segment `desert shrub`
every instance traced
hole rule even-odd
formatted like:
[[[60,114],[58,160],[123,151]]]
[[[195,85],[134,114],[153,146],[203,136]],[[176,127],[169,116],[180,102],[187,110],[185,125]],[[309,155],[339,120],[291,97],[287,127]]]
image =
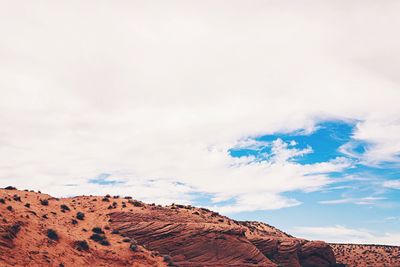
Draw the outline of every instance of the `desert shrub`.
[[[11,240],[15,238],[19,232],[21,228],[22,223],[18,222],[9,227],[7,232],[3,236],[3,238]]]
[[[13,186],[8,186],[3,189],[7,190],[17,190],[17,188]]]
[[[136,244],[132,243],[131,243],[129,247],[131,251],[137,251],[138,250],[138,246]]]
[[[125,196],[124,199],[132,199],[132,197],[130,196]]]
[[[30,208],[30,203],[26,203],[24,206],[28,208]]]
[[[5,199],[4,198],[0,198],[0,203],[5,204]]]
[[[129,200],[128,202],[134,206],[137,207],[141,207],[144,205],[142,203],[136,200]]]
[[[63,204],[60,206],[60,207],[62,211],[70,211],[70,209],[67,205]]]
[[[79,251],[88,251],[89,249],[89,243],[88,245],[87,241],[83,240],[81,241],[75,241],[74,243],[74,247]]]
[[[94,227],[92,230],[92,232],[99,234],[104,234],[104,231],[99,227]]]
[[[90,239],[91,239],[96,242],[99,242],[105,239],[105,237],[101,235],[94,233],[96,234],[92,234],[90,237]]]
[[[48,206],[49,203],[47,199],[43,199],[43,201],[41,198],[40,203],[40,204],[44,206]]]
[[[7,206],[7,210],[12,211],[13,210],[12,206]]]
[[[48,229],[47,232],[47,237],[51,239],[51,240],[58,241],[59,239],[59,237],[56,231],[52,229]]]
[[[168,255],[164,255],[163,258],[166,263],[172,263],[172,258]]]
[[[15,201],[17,201],[21,202],[21,197],[15,194],[13,197],[14,202]]]
[[[130,238],[129,238],[124,238],[122,241],[127,243],[132,241],[131,240]]]
[[[99,242],[99,243],[104,246],[110,246],[110,244],[108,240],[105,239]]]
[[[113,209],[113,207],[114,206],[110,205],[106,208],[109,209]]]
[[[78,221],[74,219],[73,220],[72,218],[71,223],[74,225],[78,224]]]
[[[120,233],[119,230],[112,230],[111,234],[119,234]]]
[[[121,196],[117,195],[112,197],[115,199],[117,199]]]
[[[106,197],[105,197],[101,200],[104,202],[109,202],[109,199]]]
[[[85,214],[82,212],[77,212],[76,218],[80,220],[84,220]]]
[[[106,198],[110,198],[112,197],[108,194],[104,197]]]
[[[104,229],[109,230],[110,230],[110,227],[109,226],[105,226]]]
[[[42,217],[42,218],[47,219],[48,219],[48,215],[46,214],[45,213]]]

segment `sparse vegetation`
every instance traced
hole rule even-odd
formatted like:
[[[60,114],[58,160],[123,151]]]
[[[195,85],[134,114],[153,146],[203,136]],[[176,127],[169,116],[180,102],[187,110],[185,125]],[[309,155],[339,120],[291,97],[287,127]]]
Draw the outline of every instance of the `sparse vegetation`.
[[[14,202],[15,201],[17,201],[21,202],[21,197],[15,194],[13,197]]]
[[[7,206],[7,210],[12,211],[13,210],[12,206]]]
[[[99,242],[105,239],[105,237],[99,234],[94,234],[90,236],[90,240],[91,239],[96,242]]]
[[[105,239],[99,242],[99,243],[104,246],[110,246],[110,244],[108,240]]]
[[[21,228],[22,223],[18,222],[9,227],[7,231],[3,236],[3,238],[11,240],[15,238],[19,232]]]
[[[99,227],[94,227],[92,230],[92,232],[99,234],[104,234],[104,231]]]
[[[59,237],[56,231],[52,229],[48,229],[47,232],[47,237],[52,240],[57,241],[59,240]]]
[[[74,247],[79,251],[88,251],[89,249],[89,245],[86,240],[82,240],[80,241],[75,241],[74,243]]]
[[[69,211],[70,211],[70,209],[67,205],[63,204],[60,206],[62,212]]]
[[[40,202],[40,204],[44,206],[48,206],[49,202],[47,199],[41,199]]]
[[[4,198],[0,198],[0,202],[1,204],[5,204],[5,199]]]
[[[17,188],[13,186],[8,186],[3,189],[7,190],[17,190]]]
[[[131,251],[135,251],[134,252],[138,250],[138,246],[134,243],[131,243],[129,247]]]
[[[136,200],[129,199],[131,200],[127,201],[134,206],[137,207],[141,207],[144,205],[142,203]]]
[[[84,220],[85,216],[86,215],[82,212],[77,212],[76,218],[80,220]]]

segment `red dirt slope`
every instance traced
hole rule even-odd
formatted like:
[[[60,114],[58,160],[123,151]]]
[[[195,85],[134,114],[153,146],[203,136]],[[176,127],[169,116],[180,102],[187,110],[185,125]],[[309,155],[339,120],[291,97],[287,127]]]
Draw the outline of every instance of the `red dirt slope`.
[[[377,267],[400,267],[400,246],[371,245],[352,244],[330,244],[333,249],[338,262],[342,263],[349,267],[368,267],[372,266]]]
[[[165,207],[145,204],[130,198],[85,196],[57,199],[44,194],[24,191],[0,189],[0,266],[245,266],[287,266],[291,267],[310,266],[337,266],[331,247],[322,241],[309,241],[292,237],[267,224],[255,222],[238,222],[205,209],[179,205],[173,205]]]

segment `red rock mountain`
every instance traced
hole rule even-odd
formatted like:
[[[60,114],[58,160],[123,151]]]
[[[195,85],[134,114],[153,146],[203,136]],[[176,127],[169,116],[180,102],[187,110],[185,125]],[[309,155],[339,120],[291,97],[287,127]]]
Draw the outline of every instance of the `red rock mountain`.
[[[54,198],[48,195],[25,190],[20,191],[10,187],[6,189],[0,189],[0,266],[216,266],[287,266],[291,267],[310,266],[344,266],[337,263],[332,249],[327,243],[320,241],[311,241],[295,238],[267,224],[256,222],[242,222],[233,220],[206,209],[180,205],[163,206],[146,204],[128,197],[108,196],[82,196],[70,198]]]

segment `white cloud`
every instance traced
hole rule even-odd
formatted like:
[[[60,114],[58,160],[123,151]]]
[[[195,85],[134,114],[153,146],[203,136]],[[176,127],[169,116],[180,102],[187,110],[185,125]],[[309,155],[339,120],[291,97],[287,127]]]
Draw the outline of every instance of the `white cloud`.
[[[311,149],[301,150],[276,140],[273,160],[253,163],[252,158],[232,158],[227,151],[245,138],[278,131],[285,132],[302,129],[307,133],[313,130],[317,121],[325,119],[354,119],[362,121],[354,138],[374,143],[365,157],[369,161],[394,160],[399,148],[400,80],[391,71],[400,67],[398,52],[400,37],[392,34],[398,29],[400,4],[395,2],[384,3],[349,1],[341,3],[312,2],[308,5],[288,1],[266,2],[224,1],[149,3],[107,3],[72,1],[62,3],[46,0],[40,6],[27,1],[1,3],[0,14],[0,94],[0,185],[14,184],[21,187],[39,189],[58,195],[77,194],[101,194],[111,191],[117,194],[132,194],[147,200],[189,202],[195,192],[209,193],[219,199],[234,199],[234,205],[220,208],[233,210],[278,208],[297,204],[296,200],[284,198],[281,193],[294,190],[314,191],[332,182],[326,173],[348,167],[350,163],[343,158],[318,164],[302,165],[290,161],[293,157],[311,153]],[[111,173],[110,179],[123,180],[125,185],[106,186],[88,184],[87,180],[102,173]],[[72,183],[80,186],[63,186]]]
[[[378,165],[384,162],[400,163],[400,140],[399,136],[400,130],[400,120],[397,119],[393,121],[380,118],[378,119],[373,119],[358,123],[355,132],[353,136],[354,140],[342,146],[340,151],[345,154],[360,159],[360,163],[367,165]],[[353,150],[362,142],[361,144],[367,144],[366,152],[357,152]]]
[[[386,198],[382,197],[363,197],[361,198],[345,198],[330,200],[319,201],[320,204],[343,204],[350,203],[360,205],[373,205],[379,200],[383,200]]]
[[[323,240],[328,242],[337,243],[371,244],[400,245],[400,233],[392,233],[376,234],[364,229],[354,229],[339,225],[334,226],[326,227],[298,227],[294,228],[292,232],[296,234],[297,236],[313,240]]]
[[[385,181],[383,184],[384,187],[395,189],[400,189],[400,180],[391,180],[389,181]]]

